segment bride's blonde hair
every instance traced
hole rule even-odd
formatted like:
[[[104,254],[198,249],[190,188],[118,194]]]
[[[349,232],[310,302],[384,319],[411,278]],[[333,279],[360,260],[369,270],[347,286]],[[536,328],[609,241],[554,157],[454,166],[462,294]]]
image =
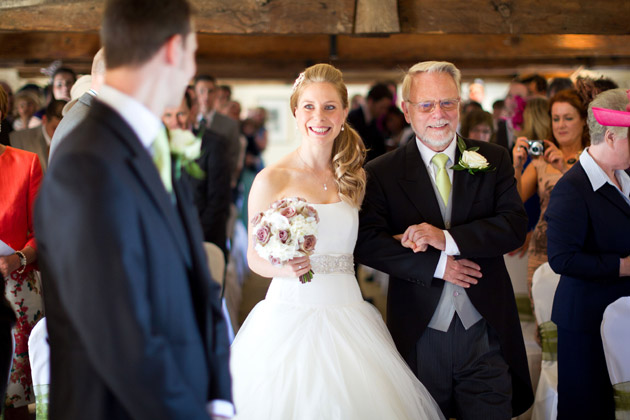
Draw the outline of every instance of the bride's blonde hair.
[[[365,147],[358,133],[348,124],[344,121],[343,129],[334,141],[331,156],[331,164],[341,200],[355,207],[360,207],[365,192],[366,176],[363,167],[365,156]],[[342,73],[336,68],[327,64],[317,64],[308,68],[299,76],[294,85],[290,101],[291,110],[294,116],[300,96],[305,88],[313,83],[330,83],[337,91],[341,99],[344,110],[348,109],[348,96],[347,89],[343,81]]]

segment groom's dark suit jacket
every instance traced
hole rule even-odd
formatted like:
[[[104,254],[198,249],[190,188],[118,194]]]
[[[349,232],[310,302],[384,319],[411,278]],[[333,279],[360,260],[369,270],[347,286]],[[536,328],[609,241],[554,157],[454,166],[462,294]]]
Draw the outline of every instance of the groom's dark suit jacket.
[[[387,323],[399,351],[412,368],[416,369],[416,344],[429,323],[441,297],[444,281],[433,276],[441,252],[430,246],[426,252],[414,253],[392,237],[404,232],[408,226],[425,222],[444,230],[444,224],[430,176],[426,169],[415,141],[410,141],[406,145],[371,162],[366,167],[368,181],[366,195],[360,215],[360,226],[355,255],[359,262],[390,274],[388,298]],[[509,155],[504,148],[488,143],[465,140],[468,148],[475,146],[496,170],[472,175],[465,171],[455,171],[453,178],[451,227],[449,231],[459,248],[461,258],[467,258],[480,265],[483,277],[466,291],[474,306],[499,336],[503,355],[510,367],[513,385],[513,412],[515,416],[525,411],[532,403],[533,396],[525,350],[511,282],[503,260],[504,254],[519,247],[524,241],[527,223],[527,217],[516,189],[514,175]],[[459,149],[454,160],[459,161]]]
[[[59,148],[36,201],[35,221],[51,350],[50,419],[207,419],[206,403],[216,399],[231,400],[231,387],[228,366],[228,340],[219,302],[219,288],[211,279],[202,248],[202,238],[190,191],[174,179],[177,206],[172,204],[150,156],[131,129],[117,113],[95,100],[88,115]]]

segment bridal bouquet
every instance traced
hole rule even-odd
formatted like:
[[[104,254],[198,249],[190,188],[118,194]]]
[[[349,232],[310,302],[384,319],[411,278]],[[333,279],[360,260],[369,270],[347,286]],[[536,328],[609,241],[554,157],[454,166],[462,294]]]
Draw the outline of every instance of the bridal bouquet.
[[[278,265],[300,256],[308,256],[313,253],[316,243],[317,226],[319,219],[317,211],[302,198],[293,197],[279,200],[271,204],[269,209],[256,215],[251,221],[254,231],[253,238],[255,242],[255,249],[258,255],[274,264]],[[314,272],[310,270],[299,278],[301,283],[311,282]]]

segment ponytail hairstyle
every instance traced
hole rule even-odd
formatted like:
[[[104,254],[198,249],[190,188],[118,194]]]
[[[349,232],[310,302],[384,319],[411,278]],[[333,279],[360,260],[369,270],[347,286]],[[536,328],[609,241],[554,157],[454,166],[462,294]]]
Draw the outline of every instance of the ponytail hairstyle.
[[[331,165],[335,182],[338,189],[341,200],[357,208],[361,205],[365,191],[366,177],[363,167],[366,152],[364,144],[359,135],[345,120],[342,129],[334,141],[331,156]],[[300,97],[304,89],[312,83],[330,83],[336,90],[340,97],[344,110],[348,110],[348,98],[347,89],[344,83],[341,71],[328,64],[317,64],[308,68],[300,74],[293,86],[293,90],[290,99],[291,111],[295,117],[295,112]]]

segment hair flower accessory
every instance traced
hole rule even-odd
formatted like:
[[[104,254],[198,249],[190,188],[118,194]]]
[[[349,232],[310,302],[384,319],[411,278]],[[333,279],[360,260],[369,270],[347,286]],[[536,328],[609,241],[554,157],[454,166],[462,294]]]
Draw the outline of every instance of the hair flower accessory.
[[[199,166],[196,161],[201,154],[201,140],[200,136],[195,136],[191,131],[178,129],[168,131],[170,150],[174,165],[175,176],[178,180],[181,176],[181,172],[182,166],[193,178],[202,179],[205,177],[205,173]]]
[[[303,72],[301,73],[300,73],[298,77],[295,81],[292,88],[292,92],[295,92],[298,87],[304,79],[305,77],[305,73]]]
[[[459,152],[460,150],[461,155],[458,163],[452,166],[451,169],[460,171],[461,170],[465,170],[473,175],[478,172],[486,172],[495,170],[495,168],[491,167],[487,160],[484,156],[477,152],[478,147],[472,147],[467,149],[465,143],[461,137],[458,137],[457,141]]]

